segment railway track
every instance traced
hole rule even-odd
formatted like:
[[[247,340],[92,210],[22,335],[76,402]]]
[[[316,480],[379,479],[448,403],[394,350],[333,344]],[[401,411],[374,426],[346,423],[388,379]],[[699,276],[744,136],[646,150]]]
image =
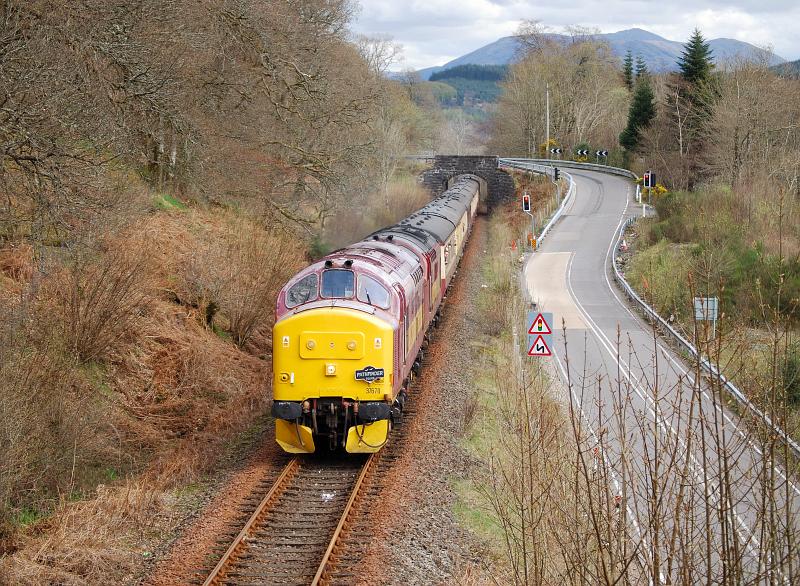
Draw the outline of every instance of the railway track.
[[[361,489],[373,466],[377,453],[366,457],[349,457],[337,459],[324,459],[309,457],[291,459],[225,551],[217,564],[205,580],[204,585],[234,585],[239,586],[273,584],[324,584],[337,557],[339,540],[346,531],[354,506],[358,502]]]
[[[365,510],[376,510],[380,505],[380,497],[387,485],[389,473],[397,459],[401,457],[409,426],[405,423],[395,427],[391,435],[391,441],[379,452],[366,457],[351,455],[314,455],[291,458],[273,484],[262,485],[264,497],[252,497],[245,505],[238,531],[228,533],[216,552],[222,556],[210,573],[206,569],[196,582],[205,586],[324,585],[346,585],[356,581],[356,567],[376,532],[376,516],[363,514]],[[410,397],[403,415],[404,422],[415,417],[416,398],[421,391],[421,384],[418,378],[412,383]],[[423,370],[429,360],[423,359]]]

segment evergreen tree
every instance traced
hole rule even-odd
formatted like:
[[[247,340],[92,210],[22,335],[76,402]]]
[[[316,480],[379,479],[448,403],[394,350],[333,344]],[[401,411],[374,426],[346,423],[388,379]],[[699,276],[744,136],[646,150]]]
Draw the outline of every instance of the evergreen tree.
[[[623,70],[624,82],[630,92],[633,90],[633,59],[632,52],[628,50],[624,59],[623,64]]]
[[[637,81],[641,76],[649,74],[648,68],[646,63],[644,59],[641,55],[637,55],[635,72]]]
[[[711,71],[714,66],[712,59],[712,53],[708,44],[699,30],[695,29],[691,37],[684,47],[683,51],[678,63],[682,77],[690,84],[694,86],[698,86],[707,81],[710,77]]]
[[[637,82],[630,108],[627,126],[620,135],[619,140],[620,144],[628,151],[634,151],[639,144],[641,131],[649,126],[656,115],[655,100],[655,96],[648,77],[644,75]]]

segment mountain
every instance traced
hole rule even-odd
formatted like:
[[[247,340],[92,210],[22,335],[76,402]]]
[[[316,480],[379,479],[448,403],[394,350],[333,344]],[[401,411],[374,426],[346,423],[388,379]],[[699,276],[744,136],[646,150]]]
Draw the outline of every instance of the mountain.
[[[614,55],[622,59],[629,49],[634,56],[641,55],[652,72],[672,71],[677,69],[677,61],[683,49],[683,43],[669,40],[642,29],[635,28],[612,33],[595,35],[596,40],[608,42]],[[520,44],[516,36],[505,37],[451,61],[441,66],[425,68],[418,72],[423,79],[428,79],[431,74],[456,66],[469,64],[492,65],[502,65],[513,63],[519,54]],[[733,39],[721,38],[708,41],[714,56],[719,64],[737,56],[754,57],[761,53],[760,49],[751,44]],[[570,41],[570,36],[550,33],[549,38],[557,42],[566,43]],[[770,62],[773,66],[786,62],[783,58],[773,55]]]

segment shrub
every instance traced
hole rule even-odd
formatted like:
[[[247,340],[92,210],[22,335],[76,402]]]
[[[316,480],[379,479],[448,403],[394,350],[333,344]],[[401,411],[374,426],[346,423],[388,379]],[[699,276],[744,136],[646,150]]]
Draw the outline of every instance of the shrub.
[[[269,325],[273,317],[277,293],[284,283],[290,278],[297,266],[301,256],[293,242],[281,233],[268,233],[253,225],[242,225],[243,232],[235,231],[236,235],[227,242],[227,278],[224,282],[220,299],[221,310],[228,315],[230,332],[234,342],[240,348],[246,344],[257,329]]]
[[[646,298],[652,302],[658,311],[667,316],[675,311],[677,315],[689,315],[690,296],[686,282],[692,259],[692,252],[689,247],[672,244],[664,239],[657,244],[635,255],[628,270],[627,275],[637,290],[644,292]]]
[[[92,471],[114,456],[107,440],[102,404],[92,398],[91,389],[57,346],[37,348],[25,337],[4,335],[0,352],[0,472],[0,544],[23,519],[16,511],[27,511],[27,516],[38,512],[54,494],[70,494],[91,486]],[[0,321],[4,327],[10,324]]]
[[[302,247],[286,233],[279,231],[267,231],[256,223],[232,218],[221,231],[210,232],[204,235],[201,246],[189,251],[184,276],[190,302],[199,308],[204,325],[213,329],[222,326],[229,332],[234,343],[242,349],[258,330],[270,326],[274,313],[277,292],[304,261]],[[215,323],[217,317],[225,323]]]
[[[800,405],[800,343],[792,343],[788,348],[781,365],[781,380],[788,402],[793,405]]]
[[[102,359],[111,346],[118,341],[134,336],[141,318],[145,314],[152,300],[149,289],[146,257],[122,245],[110,250],[97,260],[78,255],[56,287],[54,294],[63,313],[63,325],[70,348],[80,362]]]

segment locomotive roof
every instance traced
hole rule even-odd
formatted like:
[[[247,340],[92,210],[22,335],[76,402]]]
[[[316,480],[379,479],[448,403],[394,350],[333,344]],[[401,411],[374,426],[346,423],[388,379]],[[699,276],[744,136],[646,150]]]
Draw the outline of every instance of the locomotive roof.
[[[410,242],[425,253],[434,250],[438,242],[437,238],[427,231],[414,226],[405,226],[395,225],[375,232],[368,237],[369,240],[383,240],[392,241],[396,236]]]

